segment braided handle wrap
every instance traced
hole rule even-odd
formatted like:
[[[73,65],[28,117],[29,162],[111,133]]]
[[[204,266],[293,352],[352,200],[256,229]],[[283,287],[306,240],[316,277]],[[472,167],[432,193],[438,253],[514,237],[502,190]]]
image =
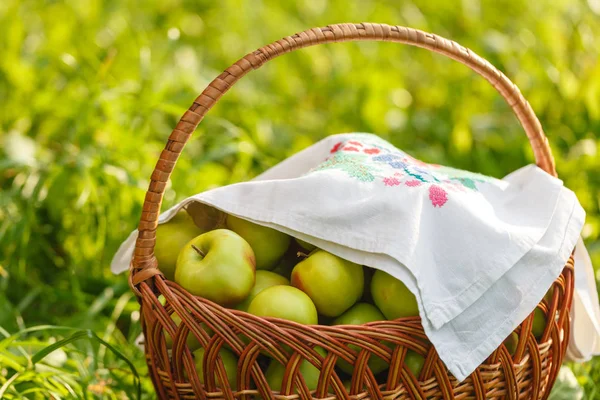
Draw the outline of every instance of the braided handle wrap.
[[[425,48],[458,61],[475,71],[493,85],[511,107],[524,129],[532,146],[537,166],[556,177],[554,160],[546,137],[534,112],[517,87],[501,72],[488,62],[470,50],[454,42],[436,35],[405,27],[371,23],[346,24],[331,25],[323,28],[313,28],[277,41],[246,55],[214,79],[184,114],[171,134],[151,176],[151,182],[145,198],[131,269],[131,283],[134,285],[160,273],[153,253],[155,242],[157,222],[166,185],[181,152],[192,133],[209,110],[236,82],[252,69],[257,69],[271,59],[294,50],[319,44],[335,42],[371,40],[403,43]]]

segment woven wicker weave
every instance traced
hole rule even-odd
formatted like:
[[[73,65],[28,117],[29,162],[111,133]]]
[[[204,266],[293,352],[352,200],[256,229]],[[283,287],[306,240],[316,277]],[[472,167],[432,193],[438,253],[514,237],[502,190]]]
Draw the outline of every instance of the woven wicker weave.
[[[252,69],[256,69],[277,56],[301,48],[323,43],[365,40],[389,41],[410,44],[443,54],[466,65],[489,81],[511,106],[527,134],[534,152],[537,165],[552,175],[556,175],[553,158],[542,128],[532,109],[514,84],[503,74],[472,51],[439,36],[403,27],[368,23],[332,25],[324,28],[315,28],[277,41],[247,55],[228,68],[209,85],[185,113],[171,134],[152,175],[143,208],[130,276],[130,284],[140,301],[147,362],[158,396],[163,399],[463,399],[546,399],[560,367],[569,337],[569,312],[573,288],[573,262],[572,258],[555,283],[552,298],[537,306],[549,317],[543,336],[537,341],[532,332],[533,312],[516,330],[520,341],[513,356],[503,344],[467,379],[459,383],[448,372],[425,335],[418,317],[370,323],[360,326],[307,326],[272,318],[261,318],[239,311],[224,308],[209,301],[191,295],[175,283],[165,279],[160,272],[153,254],[158,216],[166,184],[185,144],[206,113],[231,86]],[[285,376],[280,393],[272,391],[257,360],[261,352],[286,365]],[[237,390],[233,391],[229,385],[219,353],[221,346],[228,346],[239,357]],[[196,373],[193,356],[185,343],[190,331],[206,350],[203,385]],[[317,390],[310,392],[297,368],[306,359],[321,371]],[[427,357],[419,377],[414,376],[403,363],[407,348]],[[339,357],[355,366],[350,390],[346,390],[334,367]],[[386,376],[376,378],[366,364],[370,355],[377,355],[391,364]],[[178,327],[169,316],[173,313],[180,315],[182,322]],[[328,354],[324,358],[314,350],[315,345],[323,348]],[[172,349],[166,348],[165,335],[172,337]],[[167,305],[162,306],[157,297],[161,293]]]

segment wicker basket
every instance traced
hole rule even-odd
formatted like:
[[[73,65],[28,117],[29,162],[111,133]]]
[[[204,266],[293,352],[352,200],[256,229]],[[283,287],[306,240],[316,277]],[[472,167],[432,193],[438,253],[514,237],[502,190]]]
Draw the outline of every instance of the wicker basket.
[[[460,61],[489,81],[512,108],[529,137],[538,167],[556,176],[553,157],[542,128],[531,107],[514,84],[488,62],[462,46],[438,36],[409,28],[368,23],[332,25],[324,28],[316,28],[279,40],[245,56],[212,81],[183,116],[171,134],[152,175],[143,208],[130,276],[130,285],[140,301],[147,363],[158,396],[163,399],[497,399],[547,399],[561,364],[569,336],[569,313],[573,288],[573,258],[569,261],[554,285],[552,298],[544,300],[538,306],[546,315],[547,325],[541,338],[537,341],[532,332],[533,312],[515,331],[519,336],[518,347],[512,356],[503,344],[461,384],[449,373],[425,335],[418,317],[370,323],[360,326],[307,326],[272,318],[261,318],[239,311],[224,308],[210,301],[193,296],[173,282],[166,280],[159,270],[153,252],[157,222],[166,183],[185,144],[203,117],[225,92],[249,71],[284,53],[322,43],[365,40],[391,41],[422,47]],[[273,391],[269,386],[257,359],[261,353],[268,353],[270,357],[286,365],[281,391]],[[221,346],[229,346],[238,357],[237,387],[235,391],[228,385],[224,365],[219,355]],[[196,373],[193,356],[185,341],[191,331],[205,349],[203,385]],[[321,371],[317,389],[310,392],[297,368],[305,359]],[[422,355],[426,360],[419,376],[414,376],[403,362],[408,348]],[[334,368],[339,357],[355,366],[350,389],[346,389]],[[390,366],[386,376],[376,378],[367,365],[370,354],[382,357]],[[177,326],[170,316],[174,312],[184,321]],[[314,350],[317,345],[327,352],[325,358]],[[172,337],[171,349],[166,348],[165,335]],[[159,303],[158,294],[164,295],[166,305]]]

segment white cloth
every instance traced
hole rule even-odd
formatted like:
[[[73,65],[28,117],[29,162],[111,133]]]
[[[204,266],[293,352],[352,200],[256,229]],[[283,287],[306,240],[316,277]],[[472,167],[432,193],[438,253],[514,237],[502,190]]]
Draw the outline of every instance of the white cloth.
[[[572,329],[571,329],[569,345],[567,349],[567,356],[571,361],[582,362],[589,361],[593,355],[600,355],[600,311],[598,295],[594,271],[591,260],[582,240],[580,239],[577,245],[575,253],[575,286],[571,314]]]
[[[458,380],[462,380],[490,355],[519,323],[532,311],[562,270],[578,240],[584,222],[584,212],[572,191],[565,188],[561,181],[532,165],[523,168],[500,180],[465,171],[424,163],[411,157],[375,135],[365,134],[342,134],[329,137],[287,159],[251,181],[214,189],[188,198],[161,215],[159,222],[166,222],[182,207],[192,201],[199,201],[224,211],[285,232],[349,260],[385,271],[404,282],[417,298],[425,332],[449,369]],[[116,254],[111,267],[114,272],[127,270],[137,234],[133,232]]]

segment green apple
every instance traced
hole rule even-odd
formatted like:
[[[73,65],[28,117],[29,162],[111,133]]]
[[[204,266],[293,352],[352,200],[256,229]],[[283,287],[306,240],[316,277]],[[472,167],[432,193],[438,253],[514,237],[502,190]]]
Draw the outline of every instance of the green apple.
[[[249,244],[240,236],[232,231],[224,229],[218,229],[203,234],[191,240],[181,251],[178,258],[175,276],[175,281],[192,294],[202,297],[224,306],[234,306],[244,300],[250,293],[255,282],[255,263],[253,251]]]
[[[237,371],[238,361],[234,353],[222,347],[219,351],[219,355],[223,362],[230,387],[233,391],[237,390]],[[203,362],[205,352],[204,348],[200,348],[193,352],[197,374],[201,383],[204,383]],[[218,386],[220,383],[218,378],[215,379]]]
[[[371,286],[371,294],[375,304],[388,320],[392,320],[405,317],[413,317],[419,315],[418,305],[415,297],[409,289],[405,286],[403,282],[378,269],[372,277]]]
[[[192,218],[185,209],[181,209],[171,220],[163,224],[159,224],[156,230],[156,241],[154,250],[154,254],[158,262],[158,266],[168,280],[174,280],[177,259],[180,251],[190,240],[204,232],[204,231],[197,227]]]
[[[386,320],[384,316],[374,305],[366,303],[357,303],[332,322],[332,325],[359,325],[370,322]],[[369,357],[368,366],[375,375],[388,368],[389,364],[379,357],[372,355]],[[354,367],[346,361],[340,358],[338,360],[336,365],[343,371],[349,374],[352,374]],[[356,351],[361,350],[357,345],[349,345],[350,348]]]
[[[201,346],[195,335],[190,331],[189,331],[186,339],[186,343],[189,349],[193,351],[197,349]],[[172,348],[173,342],[172,337],[165,332],[165,340],[167,348]],[[171,318],[178,327],[182,320],[176,313],[171,314]],[[202,327],[208,332],[209,330],[206,326]]]
[[[241,303],[236,306],[235,308],[242,311],[247,311],[249,306],[252,301],[259,293],[265,289],[273,286],[282,285],[289,285],[290,283],[288,279],[282,276],[270,271],[262,270],[257,270],[256,275],[255,284],[247,298]]]
[[[318,321],[317,311],[311,299],[305,293],[298,289],[291,286],[278,285],[265,289],[255,296],[248,308],[248,313],[262,317],[272,317],[284,319],[307,325],[316,325]]]
[[[193,333],[189,331],[186,343],[189,349],[193,351],[200,347],[200,344]],[[182,321],[179,315],[174,312],[171,314],[171,318],[174,322],[177,328]],[[168,349],[172,348],[173,342],[172,338],[165,332],[165,342]],[[211,336],[214,334],[214,331],[208,327],[203,323],[201,323],[202,330],[205,330],[208,335]],[[166,306],[166,299],[161,293],[157,298],[161,305]]]
[[[234,231],[244,238],[249,243],[253,250],[256,258],[256,268],[270,270],[274,268],[287,250],[289,246],[291,238],[286,234],[271,228],[259,225],[243,219],[228,214],[227,219],[227,224],[228,228]]]
[[[404,363],[416,378],[418,378],[420,374],[425,362],[425,358],[421,355],[417,353],[412,350],[408,349],[404,359]]]
[[[343,259],[323,250],[315,250],[305,259],[296,265],[292,271],[291,284],[308,294],[315,304],[319,313],[325,316],[336,317],[340,315],[358,301],[363,294],[364,278],[362,266]]]
[[[540,308],[536,308],[534,313],[534,317],[533,321],[532,330],[533,335],[539,340],[542,336],[546,327],[547,323],[547,319],[545,314]]]
[[[512,332],[503,342],[505,346],[511,355],[514,355],[516,351],[519,339],[519,336],[514,332]]]
[[[370,322],[386,320],[383,314],[374,305],[366,303],[357,303],[333,321],[331,325],[359,325]]]
[[[225,223],[227,214],[209,205],[197,201],[193,201],[186,205],[186,210],[193,219],[196,225],[205,232],[207,232],[216,229],[227,228]]]
[[[273,391],[280,391],[281,389],[285,371],[285,366],[277,361],[272,360],[265,373],[266,380]],[[316,390],[320,373],[320,370],[308,361],[304,359],[300,364],[299,369],[299,373],[303,378],[309,390]],[[323,357],[326,357],[326,352],[321,348],[318,347],[314,350]]]
[[[295,240],[300,247],[306,251],[310,252],[318,248],[316,246],[302,240],[298,238],[295,238]]]
[[[549,307],[551,304],[554,292],[554,285],[550,287],[550,288],[545,295],[543,299],[545,299]]]

